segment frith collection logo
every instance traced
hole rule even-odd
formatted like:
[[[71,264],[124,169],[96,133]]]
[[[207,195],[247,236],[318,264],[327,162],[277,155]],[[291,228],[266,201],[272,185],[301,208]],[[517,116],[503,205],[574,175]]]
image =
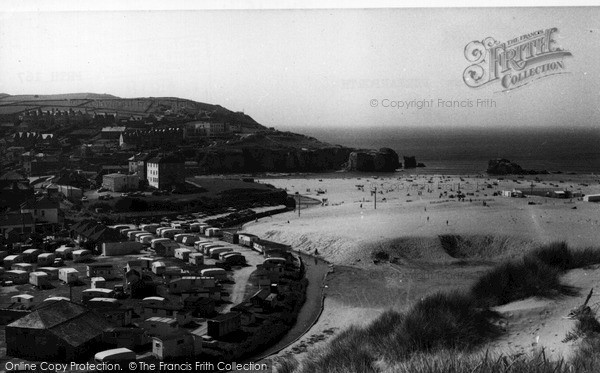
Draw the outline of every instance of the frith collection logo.
[[[463,79],[466,85],[472,88],[477,88],[498,80],[504,92],[527,84],[535,80],[553,75],[566,73],[564,58],[573,55],[569,52],[559,47],[552,36],[559,31],[556,27],[529,33],[502,43],[491,37],[486,38],[481,41],[473,41],[466,45],[464,52],[466,59],[473,64],[466,68],[463,74]]]

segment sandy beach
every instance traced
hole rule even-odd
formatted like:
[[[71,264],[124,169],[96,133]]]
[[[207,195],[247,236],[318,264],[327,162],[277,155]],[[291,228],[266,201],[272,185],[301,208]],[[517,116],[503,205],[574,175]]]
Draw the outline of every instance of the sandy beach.
[[[543,175],[536,181],[533,176],[504,178],[473,176],[411,175],[400,173],[393,176],[363,176],[323,178],[318,176],[264,179],[259,180],[294,193],[326,201],[320,205],[288,213],[246,224],[244,230],[266,238],[286,243],[301,251],[318,255],[334,265],[334,271],[327,276],[323,314],[308,334],[279,354],[293,354],[300,359],[308,349],[318,345],[349,325],[365,325],[389,307],[401,311],[427,294],[454,289],[467,289],[481,274],[500,261],[518,257],[543,242],[566,241],[571,247],[587,247],[596,245],[600,238],[600,205],[576,199],[562,199],[532,196],[525,198],[512,198],[492,195],[505,190],[530,188],[532,183],[538,188],[562,188],[587,194],[600,193],[598,178],[592,175]],[[494,348],[508,352],[525,352],[544,347],[553,353],[568,356],[572,344],[560,342],[572,325],[572,321],[564,319],[569,310],[582,302],[582,296],[548,300],[531,299],[503,306],[499,311],[505,314],[508,334],[493,344]],[[599,269],[569,271],[564,281],[586,292],[600,275]],[[466,245],[458,253],[451,253],[442,243],[439,236],[464,238],[470,242],[485,242],[489,248],[487,252],[479,252]],[[372,252],[386,251],[392,260],[374,263]],[[466,196],[462,202],[450,197],[460,189]],[[372,192],[377,187],[376,210]],[[595,295],[591,303],[599,302]]]

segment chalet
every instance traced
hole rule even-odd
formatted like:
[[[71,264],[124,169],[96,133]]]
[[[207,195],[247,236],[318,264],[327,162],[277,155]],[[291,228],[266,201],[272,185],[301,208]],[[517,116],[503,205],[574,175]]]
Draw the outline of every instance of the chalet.
[[[80,305],[67,301],[45,302],[34,311],[6,326],[5,335],[7,349],[6,354],[18,358],[38,361],[43,360],[78,361],[85,360],[102,346],[102,334],[105,329],[111,327],[110,323],[102,317]]]
[[[217,338],[223,337],[227,335],[240,329],[241,323],[240,314],[236,312],[231,312],[222,314],[212,319],[207,320],[208,328],[207,333],[210,337]]]

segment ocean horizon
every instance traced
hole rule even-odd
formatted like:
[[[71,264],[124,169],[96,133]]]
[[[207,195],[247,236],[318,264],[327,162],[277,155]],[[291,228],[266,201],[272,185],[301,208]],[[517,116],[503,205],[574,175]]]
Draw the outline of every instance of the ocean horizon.
[[[356,148],[375,149],[385,147],[390,148],[397,152],[402,162],[402,156],[415,156],[418,162],[424,163],[426,167],[418,170],[422,173],[459,174],[469,174],[485,172],[489,159],[505,158],[517,163],[525,169],[570,172],[589,174],[600,173],[600,130],[588,128],[526,128],[489,129],[405,128],[352,128],[350,129],[310,129],[301,131],[306,135],[313,136],[324,142]]]

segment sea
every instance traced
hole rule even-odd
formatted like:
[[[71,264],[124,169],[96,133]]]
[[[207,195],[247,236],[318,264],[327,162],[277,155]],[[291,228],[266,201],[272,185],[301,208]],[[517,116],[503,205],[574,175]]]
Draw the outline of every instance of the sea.
[[[600,174],[600,129],[596,128],[470,128],[370,128],[334,129],[313,129],[297,131],[328,143],[367,149],[391,148],[397,152],[402,162],[402,156],[415,156],[417,161],[425,164],[425,168],[419,168],[419,173],[432,174],[479,174],[485,172],[490,159],[505,158],[520,165],[525,169],[544,170],[555,172],[586,174]]]

